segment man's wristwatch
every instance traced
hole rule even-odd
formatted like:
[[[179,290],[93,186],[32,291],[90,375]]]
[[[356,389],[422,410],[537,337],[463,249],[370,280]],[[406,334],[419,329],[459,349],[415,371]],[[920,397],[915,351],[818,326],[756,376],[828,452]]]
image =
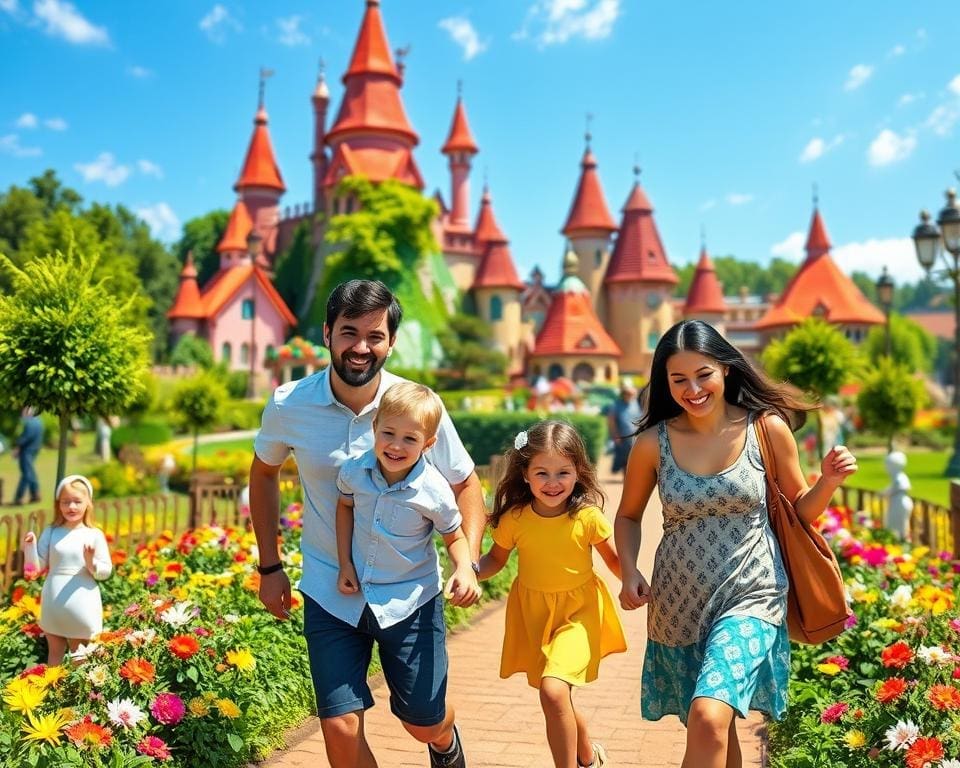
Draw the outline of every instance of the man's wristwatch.
[[[480,566],[478,562],[477,561],[473,561],[472,563],[471,561],[471,567],[474,572],[478,577],[480,573]]]
[[[257,570],[260,575],[268,575],[274,573],[278,571],[283,570],[284,566],[282,562],[278,562],[272,565],[264,567],[259,565],[257,566]]]

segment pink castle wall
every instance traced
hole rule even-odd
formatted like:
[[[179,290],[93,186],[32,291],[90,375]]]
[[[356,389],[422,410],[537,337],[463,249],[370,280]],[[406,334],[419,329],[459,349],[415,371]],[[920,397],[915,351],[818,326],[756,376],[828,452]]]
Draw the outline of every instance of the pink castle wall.
[[[242,364],[240,351],[243,344],[251,343],[251,321],[242,318],[242,306],[245,299],[253,298],[255,303],[253,330],[255,349],[255,371],[264,371],[264,356],[268,345],[276,348],[282,345],[287,338],[289,327],[257,282],[252,277],[223,308],[215,321],[211,320],[208,325],[208,338],[214,353],[215,360],[219,362],[223,359],[222,347],[225,342],[230,342],[232,350],[230,365],[231,370],[250,371],[249,360]]]

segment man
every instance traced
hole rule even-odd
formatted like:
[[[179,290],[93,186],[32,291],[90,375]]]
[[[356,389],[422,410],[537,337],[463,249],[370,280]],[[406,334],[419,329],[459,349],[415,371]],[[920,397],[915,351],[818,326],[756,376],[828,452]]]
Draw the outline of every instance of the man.
[[[430,585],[425,583],[410,617],[400,625],[380,628],[369,605],[377,602],[377,592],[360,578],[364,601],[339,593],[335,522],[338,467],[347,459],[364,453],[373,446],[372,422],[384,390],[401,379],[382,369],[395,343],[402,312],[393,294],[380,281],[352,280],[338,286],[329,297],[323,334],[332,362],[323,372],[278,387],[265,408],[250,475],[251,516],[260,554],[260,600],[280,620],[289,616],[291,588],[278,554],[279,468],[291,450],[296,456],[304,496],[303,574],[299,587],[305,598],[305,634],[327,755],[331,768],[375,768],[376,762],[364,736],[364,711],[374,703],[365,679],[374,638],[378,641],[382,661],[408,671],[405,689],[391,691],[391,708],[412,736],[427,745],[432,767],[463,768],[466,764],[451,710],[445,707],[446,650],[411,648],[401,635],[410,622],[437,621]],[[429,458],[453,489],[475,568],[486,518],[479,479],[446,411]],[[469,604],[475,585],[467,584],[450,597],[452,604]],[[376,569],[376,547],[372,547],[364,567]],[[425,704],[411,712],[411,702]]]
[[[635,439],[636,425],[642,415],[637,397],[637,390],[629,379],[624,379],[621,384],[619,398],[610,405],[607,414],[609,434],[614,443],[614,453],[612,467],[612,472],[617,473],[625,471],[629,455]]]
[[[30,407],[26,407],[22,410],[21,417],[23,426],[22,431],[15,443],[14,454],[18,460],[20,475],[14,498],[14,504],[21,505],[26,504],[25,493],[30,492],[29,503],[35,503],[40,501],[39,483],[34,463],[42,445],[43,439],[43,426],[41,420]]]

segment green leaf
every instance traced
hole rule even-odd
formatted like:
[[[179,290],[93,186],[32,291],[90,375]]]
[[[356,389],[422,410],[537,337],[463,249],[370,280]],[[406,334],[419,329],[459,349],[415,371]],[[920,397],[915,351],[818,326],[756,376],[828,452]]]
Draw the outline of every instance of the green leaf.
[[[244,743],[241,737],[234,733],[229,733],[227,736],[227,740],[231,748],[237,753],[241,752],[244,746]]]

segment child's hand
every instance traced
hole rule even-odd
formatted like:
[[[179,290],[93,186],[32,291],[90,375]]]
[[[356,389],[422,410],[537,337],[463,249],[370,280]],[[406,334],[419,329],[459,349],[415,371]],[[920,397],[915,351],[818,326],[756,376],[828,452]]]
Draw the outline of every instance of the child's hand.
[[[826,454],[821,463],[821,473],[824,480],[833,485],[839,486],[850,475],[859,469],[855,458],[846,446],[839,445],[834,447]]]
[[[343,594],[356,594],[359,590],[359,580],[355,568],[352,563],[340,568],[338,576],[337,586],[339,591]]]
[[[641,573],[635,568],[622,570],[622,586],[619,597],[622,608],[626,610],[634,610],[649,603],[651,596],[651,591],[648,583]]]
[[[23,542],[26,545],[31,545],[36,543],[36,536],[33,531],[29,531],[24,535]]]
[[[95,570],[94,558],[95,550],[94,545],[89,543],[84,545],[83,552],[84,559],[87,570],[92,574]]]
[[[477,581],[476,575],[471,566],[467,565],[464,567],[458,568],[449,579],[444,590],[444,595],[453,606],[467,607],[477,602],[480,598],[482,591]]]

